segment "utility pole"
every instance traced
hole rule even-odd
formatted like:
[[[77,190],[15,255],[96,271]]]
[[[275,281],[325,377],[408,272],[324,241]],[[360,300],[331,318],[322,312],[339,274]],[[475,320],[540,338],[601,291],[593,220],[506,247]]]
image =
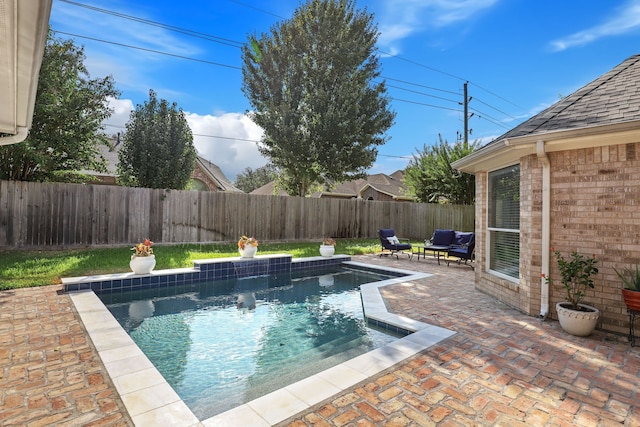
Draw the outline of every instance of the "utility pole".
[[[464,110],[464,133],[463,138],[465,145],[468,144],[468,137],[469,133],[468,122],[470,117],[468,114],[468,103],[472,99],[468,97],[468,82],[465,82],[463,87],[464,103],[463,102]]]

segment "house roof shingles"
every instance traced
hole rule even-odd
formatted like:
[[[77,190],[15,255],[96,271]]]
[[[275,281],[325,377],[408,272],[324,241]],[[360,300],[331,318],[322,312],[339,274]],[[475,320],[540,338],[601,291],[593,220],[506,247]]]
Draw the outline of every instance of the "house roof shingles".
[[[198,159],[201,165],[206,171],[210,176],[210,177],[216,181],[219,187],[223,191],[234,192],[238,192],[242,193],[243,191],[234,186],[232,182],[228,180],[220,168],[216,165],[203,157],[199,156],[198,155]]]
[[[630,57],[614,68],[583,87],[497,138],[492,143],[510,138],[553,131],[574,129],[632,121],[640,119],[640,54]]]

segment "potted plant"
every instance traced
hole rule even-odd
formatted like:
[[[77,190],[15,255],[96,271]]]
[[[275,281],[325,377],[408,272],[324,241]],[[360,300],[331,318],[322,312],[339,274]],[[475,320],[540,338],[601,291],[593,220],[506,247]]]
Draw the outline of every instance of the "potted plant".
[[[239,239],[238,244],[239,252],[242,258],[253,258],[257,252],[258,242],[254,237],[248,237],[244,235]]]
[[[334,239],[326,237],[327,238],[324,238],[322,243],[320,247],[320,252],[321,256],[326,257],[330,257],[334,255],[335,251],[335,246],[336,242]]]
[[[566,300],[556,304],[556,310],[561,327],[570,334],[578,336],[589,336],[596,327],[600,314],[597,308],[582,303],[587,288],[594,288],[594,277],[598,272],[596,256],[588,257],[573,251],[568,259],[564,258],[560,252],[552,248],[560,271],[561,279],[561,287],[565,292]],[[554,285],[553,278],[543,275],[548,284]]]
[[[135,245],[131,250],[135,251],[131,256],[130,267],[133,272],[138,275],[151,273],[156,264],[155,256],[152,249],[153,242],[146,238],[144,241]]]
[[[620,279],[621,279],[624,286],[622,292],[625,304],[628,310],[636,311],[640,311],[640,268],[637,264],[634,269],[630,267],[626,267],[620,272],[614,268],[614,270]]]

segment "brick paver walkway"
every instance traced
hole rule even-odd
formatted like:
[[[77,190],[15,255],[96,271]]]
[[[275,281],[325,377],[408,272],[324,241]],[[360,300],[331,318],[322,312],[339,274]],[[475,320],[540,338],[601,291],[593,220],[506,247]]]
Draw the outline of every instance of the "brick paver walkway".
[[[91,342],[90,342],[68,295],[60,294],[61,286],[0,291],[0,425],[37,427],[44,426],[129,426],[133,425]]]
[[[473,276],[470,267],[438,265],[434,260],[407,261],[366,256],[356,258],[374,263],[434,273],[433,277],[408,285],[395,285],[384,288],[382,293],[391,311],[428,323],[455,330],[458,334],[427,351],[412,358],[284,423],[290,427],[313,426],[620,426],[640,426],[640,349],[630,347],[626,338],[597,331],[588,338],[572,337],[562,331],[557,320],[542,321],[522,314],[473,289]]]
[[[589,338],[575,338],[564,333],[555,320],[542,321],[522,314],[473,289],[473,274],[469,267],[439,265],[433,260],[386,259],[368,255],[353,260],[428,272],[435,275],[414,283],[394,285],[382,290],[391,311],[456,331],[457,335],[281,424],[289,426],[538,426],[640,426],[640,391],[639,387],[640,349],[630,347],[625,338],[597,331]],[[79,319],[68,296],[59,293],[60,286],[0,292],[0,425],[5,426],[128,426],[132,423]]]

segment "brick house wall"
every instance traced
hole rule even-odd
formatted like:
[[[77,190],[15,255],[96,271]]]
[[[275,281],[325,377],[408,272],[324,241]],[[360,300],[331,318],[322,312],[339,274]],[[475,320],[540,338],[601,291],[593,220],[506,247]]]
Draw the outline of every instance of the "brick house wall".
[[[599,273],[595,278],[595,288],[588,290],[584,302],[601,310],[600,328],[624,334],[628,333],[629,318],[621,294],[622,284],[613,270],[640,263],[640,142],[547,153],[551,166],[550,239],[551,245],[565,256],[575,250],[587,256],[595,255],[598,260]],[[521,174],[520,195],[520,279],[518,283],[496,277],[486,271],[486,255],[484,245],[476,246],[476,288],[525,313],[536,316],[540,313],[541,282],[542,202],[542,164],[534,154],[520,159]],[[476,204],[477,238],[480,243],[486,241],[487,215],[487,172],[476,174]],[[557,283],[549,289],[549,307],[551,317],[557,319],[554,305],[564,299],[564,291],[558,287],[559,271],[553,253],[550,259],[550,274]]]
[[[585,302],[595,306],[601,311],[601,325],[603,329],[624,333],[628,331],[628,317],[621,293],[622,285],[613,268],[620,269],[640,261],[640,142],[551,153],[549,157],[552,165],[551,182],[551,245],[565,254],[575,250],[585,255],[595,255],[598,260],[599,273],[595,278],[595,288],[587,292]],[[553,306],[562,298],[562,291],[551,289],[551,302]],[[555,258],[550,264],[552,277],[559,275]]]
[[[207,187],[209,191],[214,192],[221,191],[216,183],[208,174],[207,175],[197,163],[196,166],[192,174],[191,179],[198,180],[204,183]]]

